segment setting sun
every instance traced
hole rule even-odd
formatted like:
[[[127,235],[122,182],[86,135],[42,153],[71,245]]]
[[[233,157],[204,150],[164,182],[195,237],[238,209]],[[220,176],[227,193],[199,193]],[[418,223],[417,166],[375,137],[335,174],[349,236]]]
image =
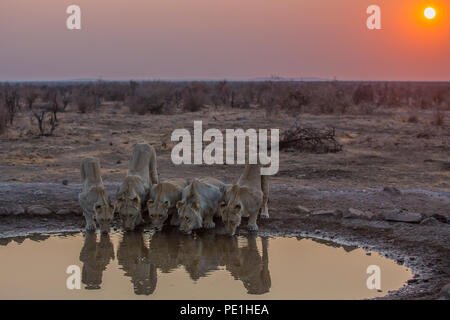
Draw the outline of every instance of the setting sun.
[[[430,7],[429,7],[425,9],[424,14],[427,19],[434,19],[436,15],[436,12],[434,8]]]

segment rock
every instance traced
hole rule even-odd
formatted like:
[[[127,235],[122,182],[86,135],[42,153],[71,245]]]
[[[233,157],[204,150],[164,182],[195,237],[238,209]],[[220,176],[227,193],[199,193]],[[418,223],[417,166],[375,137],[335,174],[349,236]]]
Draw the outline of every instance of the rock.
[[[69,214],[74,214],[77,213],[73,210],[69,209],[61,209],[56,212],[56,215],[60,216],[71,215]]]
[[[343,218],[352,218],[369,219],[369,220],[373,218],[374,216],[374,214],[370,212],[358,210],[359,209],[349,208],[347,212],[344,213]]]
[[[432,217],[439,221],[440,222],[444,223],[448,223],[449,221],[448,217],[445,216],[441,214],[434,214],[430,217]]]
[[[26,213],[32,215],[48,215],[52,213],[52,211],[44,207],[37,205],[33,206],[31,206],[27,208]]]
[[[421,225],[434,226],[440,225],[440,222],[436,219],[434,217],[430,217],[425,219],[420,222]]]
[[[419,223],[422,219],[422,215],[419,213],[413,213],[405,211],[399,210],[398,209],[393,211],[384,213],[383,215],[383,219],[387,221],[401,222],[414,223]]]
[[[14,205],[8,210],[10,215],[21,215],[25,214],[25,209],[20,205]]]
[[[63,179],[62,182],[63,185],[68,185],[69,182],[68,179]]]
[[[328,210],[320,210],[314,211],[313,210],[312,215],[317,216],[340,216],[342,214],[340,210],[337,210],[332,209]]]
[[[7,215],[9,215],[9,213],[7,209],[8,208],[0,207],[0,208],[0,216]]]
[[[450,283],[446,285],[441,289],[439,296],[439,300],[450,300]]]
[[[383,191],[391,195],[396,196],[401,196],[402,194],[402,192],[398,189],[394,187],[390,186],[388,186],[384,188]]]
[[[312,211],[307,208],[303,206],[299,205],[298,204],[297,209],[300,213],[307,214],[308,214]]]

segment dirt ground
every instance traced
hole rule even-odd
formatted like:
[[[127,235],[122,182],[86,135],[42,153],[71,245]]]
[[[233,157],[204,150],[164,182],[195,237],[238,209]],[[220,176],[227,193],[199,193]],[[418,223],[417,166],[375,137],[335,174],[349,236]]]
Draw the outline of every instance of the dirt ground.
[[[280,152],[280,171],[271,180],[270,209],[271,219],[260,222],[260,234],[311,236],[379,251],[412,269],[416,276],[404,288],[389,294],[387,298],[410,299],[434,299],[442,296],[439,292],[450,280],[450,112],[446,114],[444,126],[439,127],[431,125],[432,111],[416,111],[417,123],[408,122],[410,111],[388,109],[375,112],[369,115],[322,115],[300,114],[297,120],[303,124],[316,127],[335,126],[339,142],[343,144],[343,151],[335,154],[312,154],[290,151]],[[0,215],[3,207],[4,216],[0,216],[0,238],[54,230],[82,228],[84,223],[78,208],[77,194],[80,190],[79,168],[82,157],[97,156],[101,162],[103,179],[112,195],[126,173],[134,143],[146,141],[154,146],[158,155],[158,170],[162,178],[212,176],[230,183],[236,181],[243,166],[174,165],[170,160],[171,146],[170,135],[175,128],[193,129],[193,120],[203,120],[203,128],[280,128],[281,132],[291,126],[295,119],[282,113],[268,119],[262,110],[219,109],[211,108],[200,112],[175,115],[130,115],[124,106],[104,105],[96,113],[80,114],[71,110],[60,114],[60,124],[53,137],[38,137],[26,115],[19,118],[15,129],[0,137]],[[421,223],[387,222],[383,214],[394,210],[422,214]],[[31,205],[43,205],[55,213],[47,216],[33,216],[26,213],[15,215],[6,214],[10,208],[19,205],[25,208]],[[350,207],[373,215],[371,219],[350,217],[344,218]],[[317,214],[318,210],[333,211]],[[386,186],[396,189],[383,191]],[[245,228],[240,228],[240,233],[246,233]],[[298,209],[299,204],[308,210]]]

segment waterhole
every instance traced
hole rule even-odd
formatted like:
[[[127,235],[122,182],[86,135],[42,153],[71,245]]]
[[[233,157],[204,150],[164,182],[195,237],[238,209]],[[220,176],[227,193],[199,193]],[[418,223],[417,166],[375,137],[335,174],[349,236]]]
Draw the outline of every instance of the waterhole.
[[[141,232],[116,232],[109,235],[87,233],[40,235],[18,238],[0,239],[0,299],[213,299],[359,299],[385,296],[388,291],[400,288],[412,277],[411,271],[376,252],[369,252],[360,248],[339,245],[331,242],[309,238],[242,236],[234,238],[212,234],[187,236],[174,232],[163,233]],[[372,275],[367,273],[368,266],[379,266],[381,290],[367,288],[367,279]],[[67,279],[77,273],[65,273],[70,265],[79,270],[80,289],[67,289]],[[75,284],[77,279],[72,277],[70,283]]]

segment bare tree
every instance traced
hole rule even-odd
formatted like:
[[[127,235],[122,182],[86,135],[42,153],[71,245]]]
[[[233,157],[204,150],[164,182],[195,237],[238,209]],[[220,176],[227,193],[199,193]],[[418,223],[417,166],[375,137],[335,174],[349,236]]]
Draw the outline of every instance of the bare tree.
[[[68,104],[72,102],[72,97],[70,93],[67,92],[63,94],[61,98],[62,106],[62,112],[65,112],[68,105]]]
[[[58,121],[57,114],[60,109],[60,98],[59,93],[55,90],[50,90],[45,93],[43,98],[44,104],[32,104],[30,109],[33,116],[37,121],[39,131],[41,136],[52,136],[54,132],[58,125]]]
[[[4,101],[0,101],[0,134],[1,134],[5,133],[9,124],[8,121],[7,110],[3,102]]]
[[[9,126],[13,124],[16,113],[20,110],[20,101],[19,103],[20,97],[17,88],[13,87],[9,85],[7,85],[3,87],[3,100],[4,106],[6,109],[6,115]]]
[[[25,99],[28,110],[32,110],[33,105],[39,96],[37,92],[32,88],[30,88],[26,90],[24,96],[25,94]]]

